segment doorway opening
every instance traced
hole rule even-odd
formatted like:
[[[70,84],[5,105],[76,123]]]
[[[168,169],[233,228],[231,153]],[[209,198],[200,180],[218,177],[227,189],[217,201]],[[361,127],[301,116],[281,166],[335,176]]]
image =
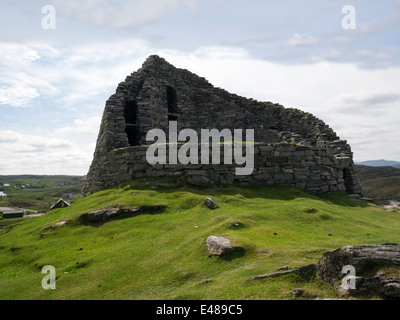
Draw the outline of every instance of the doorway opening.
[[[353,178],[351,172],[349,168],[345,168],[344,170],[343,168],[343,177],[345,185],[346,192],[351,194],[354,193],[354,183]]]

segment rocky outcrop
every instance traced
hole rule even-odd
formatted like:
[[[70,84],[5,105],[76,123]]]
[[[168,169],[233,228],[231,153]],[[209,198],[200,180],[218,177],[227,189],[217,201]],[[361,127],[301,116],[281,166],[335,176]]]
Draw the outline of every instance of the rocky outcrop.
[[[119,216],[128,214],[133,213],[138,211],[138,209],[133,209],[125,210],[117,208],[112,208],[114,209],[103,210],[92,212],[86,213],[81,216],[81,217],[84,221],[94,223],[99,222],[103,222],[112,218]]]
[[[396,300],[400,299],[400,279],[398,278],[387,277],[385,274],[382,274],[378,276],[366,277],[361,277],[357,278],[357,286],[355,290],[349,292],[349,294],[358,295],[365,295],[363,296],[374,295],[379,296],[385,299]]]
[[[137,208],[129,209],[119,208],[115,208],[86,213],[81,215],[81,219],[86,222],[93,223],[104,222],[113,218],[131,216],[135,216],[140,214],[149,213],[158,213],[162,212],[165,208],[164,206],[144,206]]]
[[[378,296],[384,299],[400,299],[400,244],[388,244],[371,245],[347,246],[325,252],[318,263],[280,272],[251,277],[250,280],[256,280],[274,278],[290,274],[295,274],[305,278],[306,276],[315,275],[321,279],[330,283],[335,286],[341,294],[346,294],[365,297],[372,296]],[[351,266],[355,270],[354,279],[354,287],[348,286],[343,286],[342,282],[344,277],[349,275],[343,272],[345,266]]]
[[[348,288],[338,287],[341,292],[356,295],[376,295],[386,299],[400,299],[400,245],[396,244],[381,244],[379,245],[346,246],[338,249],[326,252],[319,261],[316,266],[316,275],[323,280],[334,284],[341,280],[344,276],[342,270],[344,266],[352,266],[355,270],[355,288]]]
[[[317,275],[323,280],[333,283],[343,278],[342,268],[347,265],[351,265],[355,268],[357,277],[370,275],[378,269],[387,266],[400,266],[400,245],[396,244],[381,244],[379,245],[369,245],[347,246],[334,250],[325,252],[317,264]]]

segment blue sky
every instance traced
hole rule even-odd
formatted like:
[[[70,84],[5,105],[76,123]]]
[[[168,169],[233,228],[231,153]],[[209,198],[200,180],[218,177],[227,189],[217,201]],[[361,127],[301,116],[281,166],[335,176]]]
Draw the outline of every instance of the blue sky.
[[[381,1],[365,0],[349,1],[315,0],[311,1],[175,0],[121,0],[113,1],[97,0],[77,1],[3,0],[0,5],[0,174],[86,174],[92,158],[105,102],[127,75],[139,68],[149,54],[159,54],[178,67],[188,69],[206,78],[213,84],[243,96],[280,103],[287,107],[294,107],[313,113],[329,124],[341,137],[350,143],[357,161],[376,159],[400,160],[400,110],[400,1]],[[56,30],[42,29],[42,7],[50,4],[56,9]],[[352,5],[356,11],[356,30],[342,29],[343,5]]]

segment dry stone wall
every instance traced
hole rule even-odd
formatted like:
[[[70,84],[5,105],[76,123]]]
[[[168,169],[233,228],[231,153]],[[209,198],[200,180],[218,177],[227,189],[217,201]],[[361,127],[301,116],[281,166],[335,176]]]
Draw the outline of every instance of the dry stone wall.
[[[97,168],[97,176],[92,178],[91,189],[99,190],[105,187],[115,185],[127,180],[144,177],[153,177],[177,175],[181,176],[190,184],[207,186],[208,185],[223,186],[237,182],[249,185],[268,184],[292,185],[311,193],[316,193],[339,190],[346,191],[345,170],[349,169],[351,160],[346,157],[336,157],[332,149],[323,150],[317,147],[304,146],[284,143],[277,144],[255,144],[254,151],[255,169],[251,175],[235,175],[235,170],[238,166],[234,163],[230,165],[223,164],[223,144],[220,151],[221,157],[219,165],[207,164],[184,165],[180,164],[175,165],[163,164],[150,165],[146,160],[147,146],[137,146],[114,149],[104,156],[101,167]],[[210,164],[212,151],[210,148]]]
[[[339,139],[335,132],[321,120],[310,114],[297,109],[285,108],[278,104],[247,99],[214,87],[206,80],[186,70],[176,68],[158,56],[150,56],[139,70],[127,77],[125,81],[119,84],[115,94],[106,102],[93,161],[88,173],[84,188],[84,194],[88,195],[105,187],[115,185],[127,180],[148,176],[181,175],[189,183],[197,185],[225,185],[237,182],[248,184],[271,184],[294,185],[310,193],[340,190],[352,193],[362,193],[354,169],[351,149],[347,142]],[[251,175],[243,176],[235,175],[236,164],[225,165],[222,158],[220,165],[204,164],[175,165],[163,164],[150,165],[146,159],[146,152],[150,142],[146,142],[146,135],[149,130],[158,128],[168,132],[169,121],[177,121],[179,131],[186,128],[194,129],[200,135],[202,129],[219,129],[254,129],[256,143],[254,149],[255,168]]]

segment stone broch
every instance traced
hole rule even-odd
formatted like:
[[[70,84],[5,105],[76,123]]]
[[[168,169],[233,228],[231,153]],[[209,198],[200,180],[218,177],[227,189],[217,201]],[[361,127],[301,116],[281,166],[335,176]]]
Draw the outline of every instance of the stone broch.
[[[335,132],[321,120],[309,113],[268,102],[261,102],[232,94],[222,89],[214,87],[206,80],[186,70],[176,68],[158,56],[153,55],[148,58],[140,69],[127,77],[125,81],[119,84],[115,93],[106,102],[93,160],[88,173],[84,188],[85,196],[109,186],[116,185],[124,181],[147,176],[151,177],[173,175],[182,175],[186,182],[196,185],[227,185],[237,182],[248,185],[257,184],[269,184],[292,185],[311,193],[315,193],[339,190],[351,193],[361,193],[361,189],[355,173],[351,149],[347,142],[339,139]],[[168,132],[169,121],[178,121],[178,131],[187,128],[194,129],[200,135],[200,129],[247,129],[254,129],[256,143],[254,149],[255,168],[251,175],[241,176],[235,175],[236,164],[230,165],[205,165],[201,164],[177,165],[163,164],[150,165],[146,159],[146,151],[150,142],[146,142],[146,134],[150,129],[158,128]]]

